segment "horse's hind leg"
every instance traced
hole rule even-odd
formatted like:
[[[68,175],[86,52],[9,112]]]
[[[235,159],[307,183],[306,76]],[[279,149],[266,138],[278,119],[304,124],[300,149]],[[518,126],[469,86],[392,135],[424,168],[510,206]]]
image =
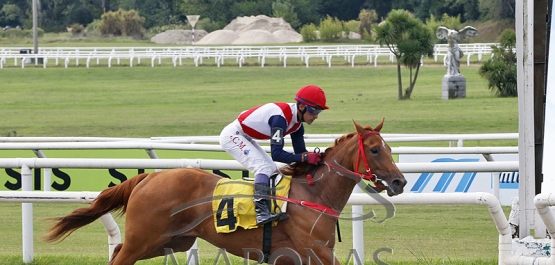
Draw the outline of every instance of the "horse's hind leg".
[[[140,258],[143,259],[148,259],[169,254],[165,251],[171,249],[174,253],[179,252],[183,252],[189,250],[193,245],[196,239],[196,237],[177,237],[179,238],[174,238],[170,241],[161,246],[153,251],[149,253],[145,256]]]
[[[159,228],[162,224],[160,226],[154,225],[151,226],[145,225],[146,220],[140,220],[134,219],[136,222],[131,222],[129,217],[127,217],[126,224],[126,233],[124,243],[117,246],[114,251],[113,258],[110,264],[113,265],[131,265],[151,252],[170,241],[171,238],[162,235],[164,231]]]
[[[111,257],[110,260],[110,265],[111,263],[111,262],[118,254],[121,249],[121,248],[123,244],[121,243],[119,244],[115,247]]]
[[[167,227],[170,226],[168,218],[163,218],[171,213],[156,209],[149,211],[142,211],[136,207],[129,207],[126,218],[126,224],[125,239],[117,255],[115,253],[111,265],[122,265],[133,264],[141,259],[145,259],[157,256],[163,256],[165,253],[164,248],[174,248],[174,251],[186,248],[190,248],[194,242],[195,237],[172,237],[168,235]]]
[[[165,244],[163,237],[153,241],[131,240],[126,237],[125,241],[122,245],[118,253],[114,252],[114,255],[110,265],[132,265],[149,253],[158,246]]]

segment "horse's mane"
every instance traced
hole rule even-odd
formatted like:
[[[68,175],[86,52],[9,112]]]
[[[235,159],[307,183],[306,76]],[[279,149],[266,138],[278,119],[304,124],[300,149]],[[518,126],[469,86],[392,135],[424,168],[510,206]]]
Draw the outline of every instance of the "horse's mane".
[[[288,165],[283,166],[279,171],[284,175],[295,177],[296,176],[304,175],[309,171],[314,169],[314,165],[304,162],[295,162]],[[352,138],[357,132],[353,132],[342,136],[336,139],[333,146],[327,148],[325,152],[322,155],[322,160],[337,146]]]

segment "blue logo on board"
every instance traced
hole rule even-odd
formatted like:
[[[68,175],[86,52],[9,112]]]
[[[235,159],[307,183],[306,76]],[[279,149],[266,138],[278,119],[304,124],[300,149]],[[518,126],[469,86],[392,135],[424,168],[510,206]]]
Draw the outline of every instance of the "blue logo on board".
[[[445,192],[448,187],[455,176],[456,172],[446,172],[441,175],[439,180],[433,190],[433,192]],[[455,192],[467,192],[471,185],[477,173],[478,172],[464,172],[464,173],[455,190]],[[435,173],[422,173],[411,190],[411,192],[422,193],[424,189]],[[477,158],[465,158],[461,159],[445,158],[439,158],[430,162],[477,162],[480,160]]]

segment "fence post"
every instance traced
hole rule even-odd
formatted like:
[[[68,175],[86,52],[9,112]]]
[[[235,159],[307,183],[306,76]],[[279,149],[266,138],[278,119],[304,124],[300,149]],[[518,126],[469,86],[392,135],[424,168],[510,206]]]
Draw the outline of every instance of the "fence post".
[[[364,233],[363,220],[356,220],[364,215],[363,210],[363,205],[352,205],[352,216],[353,220],[352,223],[353,243],[353,247],[358,255],[361,261],[365,260],[364,259]],[[362,193],[362,190],[357,183],[354,188],[352,193]]]
[[[22,234],[23,256],[23,263],[30,263],[34,260],[33,245],[33,203],[22,203]],[[32,191],[32,171],[28,166],[24,165],[21,168],[21,175],[22,191]]]

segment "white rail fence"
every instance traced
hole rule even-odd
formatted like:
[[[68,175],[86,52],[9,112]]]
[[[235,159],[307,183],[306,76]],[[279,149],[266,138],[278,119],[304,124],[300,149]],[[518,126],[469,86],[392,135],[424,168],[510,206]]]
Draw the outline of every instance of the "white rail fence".
[[[30,168],[45,168],[44,181],[49,181],[45,169],[54,168],[128,168],[132,169],[143,168],[161,169],[191,167],[207,169],[232,170],[245,170],[242,165],[233,160],[189,159],[152,159],[157,157],[155,150],[184,150],[223,151],[218,145],[198,144],[217,141],[213,135],[204,137],[164,137],[142,138],[51,137],[45,138],[11,137],[0,137],[0,150],[33,150],[38,158],[0,158],[0,168],[22,168],[22,191],[0,191],[0,202],[22,202],[23,250],[23,261],[27,263],[34,259],[33,244],[32,202],[74,202],[89,203],[97,196],[99,192],[65,192],[31,191],[32,175]],[[464,140],[496,139],[503,140],[518,140],[518,134],[453,135],[393,135],[384,135],[388,142],[419,141],[423,142],[438,141],[448,141],[450,146],[455,142],[461,147],[403,147],[393,148],[393,152],[397,154],[433,153],[474,154],[482,154],[487,158],[488,154],[505,153],[518,153],[518,147],[462,147]],[[451,194],[406,194],[390,199],[393,203],[408,204],[487,204],[500,234],[500,264],[522,264],[520,263],[509,263],[518,258],[510,257],[510,246],[507,251],[506,230],[504,225],[507,221],[502,213],[502,220],[498,215],[496,208],[499,202],[493,195],[484,193]],[[403,173],[444,172],[488,172],[519,171],[518,162],[499,162],[487,160],[489,162],[465,163],[397,163]],[[151,159],[114,159],[46,158],[42,150],[55,150],[58,149],[68,150],[105,149],[144,149]],[[119,229],[110,214],[100,218],[109,235],[109,256],[121,239]],[[364,261],[364,245],[361,221],[353,221],[353,246]],[[361,211],[361,205],[373,204],[371,196],[354,193],[349,201],[353,208],[353,215]],[[328,143],[340,135],[307,135],[307,143]],[[547,214],[552,214],[548,207],[544,206],[543,211]],[[550,234],[554,230],[547,224]]]
[[[163,47],[41,47],[37,54],[31,54],[31,49],[22,47],[8,48],[0,48],[0,68],[4,67],[9,61],[13,61],[13,65],[23,68],[27,65],[41,65],[45,68],[49,65],[60,66],[61,63],[66,68],[72,65],[77,66],[83,64],[88,67],[95,63],[99,65],[101,61],[111,67],[115,64],[120,66],[123,60],[131,67],[140,65],[142,61],[146,61],[153,67],[169,60],[174,67],[183,65],[183,60],[190,60],[197,66],[202,65],[205,60],[213,60],[218,67],[233,61],[241,68],[248,58],[254,58],[263,68],[269,59],[276,59],[286,67],[288,59],[294,59],[309,67],[311,59],[317,59],[323,61],[331,68],[333,58],[339,58],[354,67],[356,58],[377,67],[379,57],[385,57],[391,62],[395,62],[395,57],[388,48],[377,45],[343,45],[329,46],[187,46]],[[471,44],[459,44],[467,59],[467,65],[470,65],[470,58],[476,55],[480,62],[483,56],[492,56],[491,46],[496,43],[473,43]],[[434,50],[434,59],[437,63],[439,57],[443,56],[443,63],[445,63],[448,48],[447,44],[436,44]]]
[[[144,141],[156,143],[218,143],[219,136],[180,136],[178,137],[162,137],[140,138],[95,137],[0,137],[0,143],[16,143],[39,142],[43,143],[50,142],[89,142]],[[388,143],[397,142],[448,142],[450,146],[454,146],[463,147],[465,140],[518,140],[518,133],[492,133],[488,134],[380,134]],[[305,143],[333,143],[335,139],[341,137],[343,134],[309,134],[305,136]],[[286,136],[286,143],[290,143],[290,137]],[[262,143],[269,141],[258,141]]]

